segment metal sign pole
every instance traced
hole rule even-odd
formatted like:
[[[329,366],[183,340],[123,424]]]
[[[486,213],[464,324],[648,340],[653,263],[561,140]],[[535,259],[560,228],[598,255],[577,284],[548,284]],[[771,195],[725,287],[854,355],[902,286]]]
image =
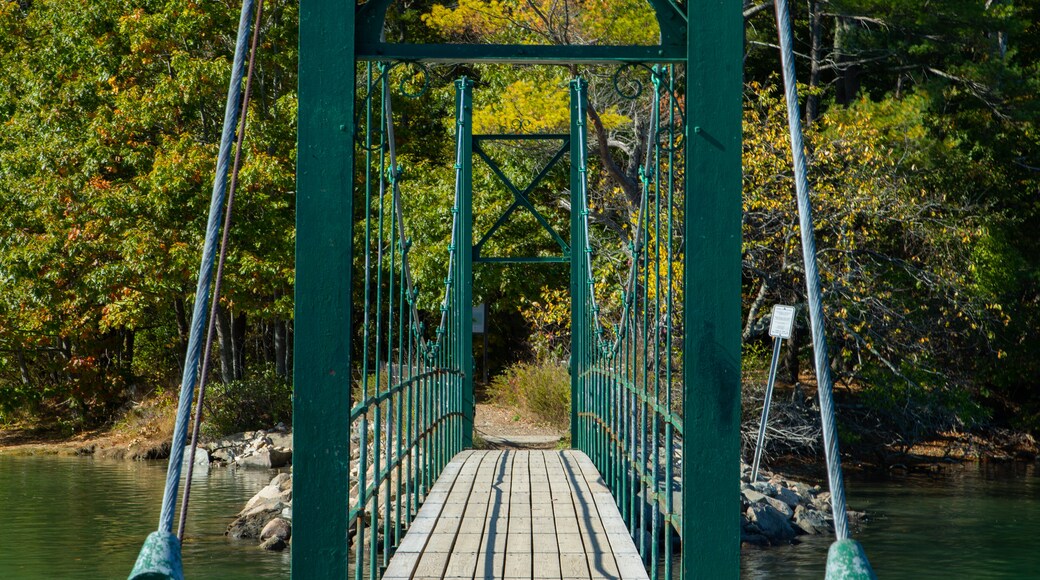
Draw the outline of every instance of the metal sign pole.
[[[763,449],[769,414],[770,405],[774,387],[782,341],[783,339],[779,337],[774,338],[772,357],[762,411],[751,475],[751,482],[757,481],[758,474],[761,456]]]
[[[750,481],[753,482],[757,480],[761,456],[763,451],[770,406],[775,383],[782,341],[791,337],[795,315],[795,307],[780,305],[774,305],[772,312],[769,334],[774,337],[773,350],[756,445]]]

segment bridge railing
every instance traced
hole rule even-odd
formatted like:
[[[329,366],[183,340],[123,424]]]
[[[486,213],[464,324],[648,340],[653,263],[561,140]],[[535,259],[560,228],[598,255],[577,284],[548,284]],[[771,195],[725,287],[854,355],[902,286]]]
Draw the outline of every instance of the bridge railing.
[[[410,243],[400,187],[402,170],[397,162],[389,84],[392,67],[368,63],[359,75],[358,115],[355,138],[355,157],[359,172],[354,199],[364,201],[354,225],[355,287],[354,303],[362,310],[354,351],[356,376],[352,379],[350,501],[348,525],[351,548],[350,572],[356,580],[379,578],[415,516],[423,500],[449,460],[472,442],[472,392],[471,277],[465,245],[456,241],[466,239],[461,184],[464,168],[456,162],[456,189],[452,206],[451,243],[446,250],[448,265],[438,319],[427,329],[416,304],[420,293],[413,283],[409,259]],[[458,156],[464,155],[464,121],[459,116]]]
[[[681,231],[686,209],[681,177],[684,164],[682,141],[683,114],[675,90],[676,68],[661,66],[642,71],[649,74],[650,116],[646,160],[640,171],[640,198],[628,248],[629,268],[618,311],[601,312],[597,295],[599,265],[592,258],[598,253],[590,236],[588,195],[581,195],[583,225],[577,229],[580,241],[574,243],[575,255],[582,255],[572,287],[574,309],[572,374],[574,378],[575,446],[588,453],[614,494],[618,506],[652,578],[671,578],[680,553],[681,511],[682,413],[683,409],[681,329],[683,296],[682,271],[684,256]],[[585,100],[580,80],[572,86],[573,111],[581,145],[575,149],[581,174],[587,173],[583,107]]]

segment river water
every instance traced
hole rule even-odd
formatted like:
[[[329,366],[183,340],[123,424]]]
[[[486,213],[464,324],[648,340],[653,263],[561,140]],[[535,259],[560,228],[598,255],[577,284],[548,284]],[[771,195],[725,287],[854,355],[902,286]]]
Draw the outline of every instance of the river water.
[[[157,527],[166,466],[159,462],[108,461],[71,457],[0,457],[0,580],[34,580],[39,579],[90,580],[127,578],[144,538]],[[289,577],[289,554],[260,551],[252,541],[227,541],[222,532],[248,499],[269,482],[273,475],[266,471],[215,469],[193,478],[191,510],[183,552],[185,572],[193,579],[246,580]]]
[[[954,466],[941,475],[849,481],[850,505],[871,514],[868,522],[855,531],[881,579],[1003,579],[1040,578],[1040,550],[1034,534],[1040,526],[1040,475],[1034,465]],[[0,580],[126,578],[145,536],[156,526],[165,473],[165,464],[56,457],[0,457]],[[191,580],[283,579],[289,576],[289,553],[263,552],[250,541],[231,541],[223,536],[223,530],[245,501],[268,482],[273,474],[266,472],[215,468],[194,480],[191,513],[184,550],[184,568]],[[789,547],[745,550],[742,556],[742,578],[822,579],[829,539],[801,537],[803,543]]]

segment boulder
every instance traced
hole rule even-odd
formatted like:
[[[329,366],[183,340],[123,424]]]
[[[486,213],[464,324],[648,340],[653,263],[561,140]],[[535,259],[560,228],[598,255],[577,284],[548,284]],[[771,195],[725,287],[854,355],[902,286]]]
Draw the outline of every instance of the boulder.
[[[272,446],[286,449],[291,451],[293,447],[293,438],[292,433],[276,432],[267,433],[267,439]]]
[[[743,496],[752,504],[763,501],[767,496],[759,492],[752,489],[747,489],[742,492]]]
[[[273,537],[277,537],[287,541],[291,538],[291,524],[286,520],[280,517],[276,517],[268,522],[260,533],[259,540],[265,541]]]
[[[765,502],[779,512],[784,515],[785,518],[789,519],[793,517],[794,512],[790,506],[784,502],[778,499],[770,497],[765,497]]]
[[[194,460],[195,465],[194,466],[195,470],[208,469],[210,461],[210,457],[208,452],[204,447],[200,446],[196,448],[196,452]],[[185,447],[182,459],[182,467],[186,470],[191,454],[190,446],[185,446]]]
[[[763,535],[774,545],[788,544],[794,539],[796,534],[787,517],[769,504],[755,504],[748,508],[746,514],[750,521],[757,525]]]
[[[268,487],[275,487],[282,491],[292,488],[292,474],[283,472],[275,476],[268,485]]]
[[[276,486],[269,485],[262,489],[248,501],[245,507],[242,511],[240,515],[249,512],[258,506],[262,506],[266,509],[272,509],[278,504],[283,502],[282,496],[283,492]]]
[[[807,508],[804,506],[799,506],[795,509],[794,516],[794,521],[796,526],[801,530],[808,534],[816,535],[817,534],[830,533],[831,527],[829,523],[821,512]]]
[[[756,482],[751,483],[751,487],[755,490],[765,495],[772,497],[776,495],[777,489],[775,485],[769,482],[756,481]]]
[[[234,458],[234,462],[238,465],[243,467],[268,469],[285,467],[291,462],[292,451],[288,449],[266,445],[251,452],[248,451]]]
[[[259,538],[261,533],[268,523],[279,516],[284,507],[279,503],[278,507],[273,509],[264,509],[263,506],[259,506],[255,509],[245,512],[232,522],[225,531],[225,535],[235,539]]]
[[[775,497],[786,504],[793,509],[801,503],[801,499],[798,493],[786,487],[781,487],[777,489]]]
[[[286,541],[278,537],[271,537],[261,543],[259,547],[262,549],[272,551],[280,551],[284,550],[287,546]]]

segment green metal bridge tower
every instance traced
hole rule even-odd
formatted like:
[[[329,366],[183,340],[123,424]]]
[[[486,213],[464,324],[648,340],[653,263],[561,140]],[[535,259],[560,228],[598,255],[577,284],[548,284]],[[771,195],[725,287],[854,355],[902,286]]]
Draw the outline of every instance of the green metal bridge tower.
[[[424,451],[425,469],[408,483],[417,495],[445,461],[430,444],[452,452],[472,442],[472,351],[468,329],[449,321],[444,351],[433,354],[429,368],[360,401],[351,398],[359,361],[352,360],[358,280],[353,280],[357,206],[364,193],[354,134],[367,104],[354,97],[361,80],[358,63],[439,62],[650,64],[685,65],[685,85],[676,89],[685,99],[684,171],[677,189],[685,197],[682,329],[682,412],[677,414],[644,397],[638,402],[682,434],[681,501],[668,523],[681,531],[683,578],[736,578],[739,574],[738,470],[739,466],[741,274],[741,114],[743,22],[740,3],[720,0],[649,0],[662,30],[659,46],[428,45],[387,43],[380,39],[389,0],[371,0],[361,5],[329,0],[301,0],[300,20],[295,343],[294,489],[293,579],[348,578],[351,523],[366,516],[359,506],[351,505],[351,423],[397,397],[432,397],[425,389],[442,389],[456,400],[398,404],[417,413],[451,407],[414,436]],[[609,361],[590,354],[583,361],[575,354],[572,440],[603,465],[617,465],[626,443],[611,440],[610,417],[581,402],[609,388],[628,389],[634,398],[639,388],[611,378]],[[473,248],[470,201],[464,194],[459,206],[459,237],[453,251],[454,294],[443,310],[457,317],[471,307]],[[572,289],[576,317],[595,312],[579,301],[586,283],[579,258],[581,230],[572,219],[571,249]],[[574,353],[589,353],[596,333],[580,332],[575,324]],[[467,87],[460,87],[460,122],[464,123]],[[628,478],[629,472],[613,472],[615,482]],[[577,152],[572,150],[572,172],[578,172]],[[421,467],[408,452],[408,469]],[[572,99],[572,108],[580,106],[581,95]],[[408,248],[398,249],[403,262]]]

